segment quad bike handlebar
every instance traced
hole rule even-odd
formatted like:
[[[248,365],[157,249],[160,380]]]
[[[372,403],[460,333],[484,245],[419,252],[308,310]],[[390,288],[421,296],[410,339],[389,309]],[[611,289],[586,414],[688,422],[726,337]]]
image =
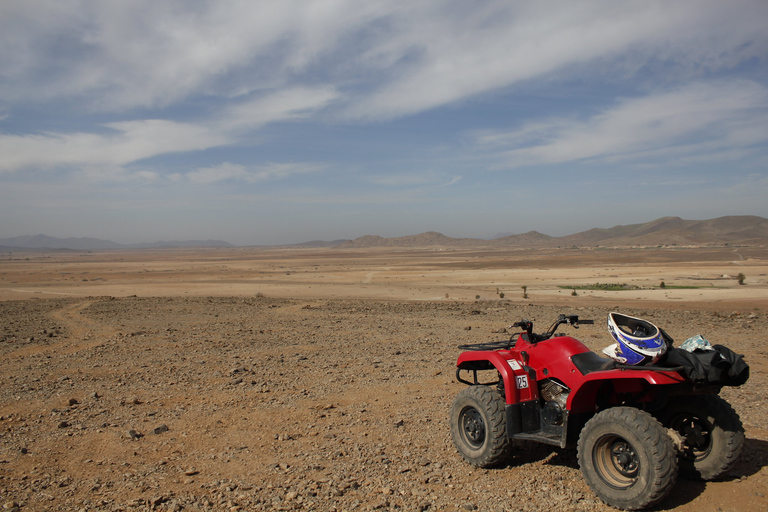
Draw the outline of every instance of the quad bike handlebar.
[[[546,332],[539,334],[533,333],[533,321],[526,319],[521,320],[511,325],[510,328],[523,328],[522,333],[514,333],[508,341],[501,341],[471,344],[463,344],[458,347],[463,350],[470,350],[474,351],[483,350],[489,350],[508,349],[515,345],[515,341],[519,334],[525,334],[528,341],[532,343],[536,343],[550,339],[554,336],[557,328],[563,324],[578,328],[580,324],[594,324],[594,320],[579,319],[579,315],[570,315],[560,314],[557,319]]]
[[[561,325],[569,325],[578,329],[580,324],[594,324],[594,320],[580,320],[578,315],[570,315],[560,314],[557,319],[546,332],[539,334],[533,334],[533,321],[526,319],[513,323],[511,327],[516,328],[522,328],[524,332],[528,335],[529,340],[533,343],[549,339],[554,336],[557,328]]]

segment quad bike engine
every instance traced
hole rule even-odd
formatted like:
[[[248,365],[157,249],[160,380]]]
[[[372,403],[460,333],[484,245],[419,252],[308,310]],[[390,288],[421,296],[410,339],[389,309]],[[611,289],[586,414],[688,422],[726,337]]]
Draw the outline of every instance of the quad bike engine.
[[[570,391],[568,387],[553,379],[547,379],[541,382],[540,389],[540,396],[545,402],[542,411],[542,417],[545,422],[554,425],[560,425],[563,423],[564,413],[568,395]]]

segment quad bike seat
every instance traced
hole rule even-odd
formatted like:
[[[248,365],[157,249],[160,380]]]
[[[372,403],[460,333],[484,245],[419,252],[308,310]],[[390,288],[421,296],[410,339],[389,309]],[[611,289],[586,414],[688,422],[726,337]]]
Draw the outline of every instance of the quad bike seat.
[[[571,359],[578,370],[584,375],[593,372],[610,370],[615,368],[617,364],[615,360],[608,358],[601,357],[597,353],[590,351],[577,354],[572,356]]]

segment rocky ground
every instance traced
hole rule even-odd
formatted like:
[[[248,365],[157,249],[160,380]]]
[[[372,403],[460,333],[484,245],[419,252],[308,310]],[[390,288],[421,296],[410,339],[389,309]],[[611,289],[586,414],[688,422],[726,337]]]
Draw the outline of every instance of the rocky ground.
[[[610,343],[603,322],[609,309],[594,306],[566,310],[553,306],[523,306],[501,301],[473,302],[416,302],[329,300],[302,301],[266,298],[129,298],[91,297],[74,299],[0,301],[0,503],[6,510],[430,510],[485,511],[558,509],[564,511],[610,510],[591,493],[580,474],[574,450],[523,443],[505,468],[474,470],[459,457],[451,442],[447,418],[452,399],[462,388],[453,375],[459,344],[491,341],[510,336],[499,331],[522,317],[532,318],[543,329],[562,311],[598,321],[573,333],[595,350]],[[644,317],[665,328],[679,342],[697,333],[746,355],[753,374],[747,385],[722,392],[740,415],[748,433],[744,456],[723,481],[705,484],[680,480],[662,510],[768,510],[768,437],[765,394],[768,318],[765,310],[696,311],[622,308],[623,313]]]

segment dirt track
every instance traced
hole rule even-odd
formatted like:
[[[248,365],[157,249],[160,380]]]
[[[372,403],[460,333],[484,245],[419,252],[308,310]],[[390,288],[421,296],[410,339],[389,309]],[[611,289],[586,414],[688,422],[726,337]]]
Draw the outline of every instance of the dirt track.
[[[451,444],[446,417],[453,397],[463,386],[455,381],[454,366],[459,344],[494,340],[509,336],[497,331],[525,316],[547,326],[558,312],[575,312],[598,323],[572,332],[595,350],[609,343],[603,320],[611,309],[646,318],[668,330],[679,342],[698,332],[747,356],[753,374],[748,384],[722,392],[742,417],[748,437],[744,456],[723,481],[704,484],[681,480],[662,509],[685,511],[717,510],[762,511],[768,508],[768,433],[765,422],[767,308],[717,303],[687,310],[677,301],[674,309],[654,303],[632,308],[610,298],[564,297],[560,306],[515,299],[406,301],[314,298],[288,299],[254,295],[233,297],[118,297],[98,296],[0,301],[0,503],[23,510],[544,510],[607,510],[584,484],[572,449],[561,450],[542,445],[522,445],[506,468],[476,471],[462,461]]]

